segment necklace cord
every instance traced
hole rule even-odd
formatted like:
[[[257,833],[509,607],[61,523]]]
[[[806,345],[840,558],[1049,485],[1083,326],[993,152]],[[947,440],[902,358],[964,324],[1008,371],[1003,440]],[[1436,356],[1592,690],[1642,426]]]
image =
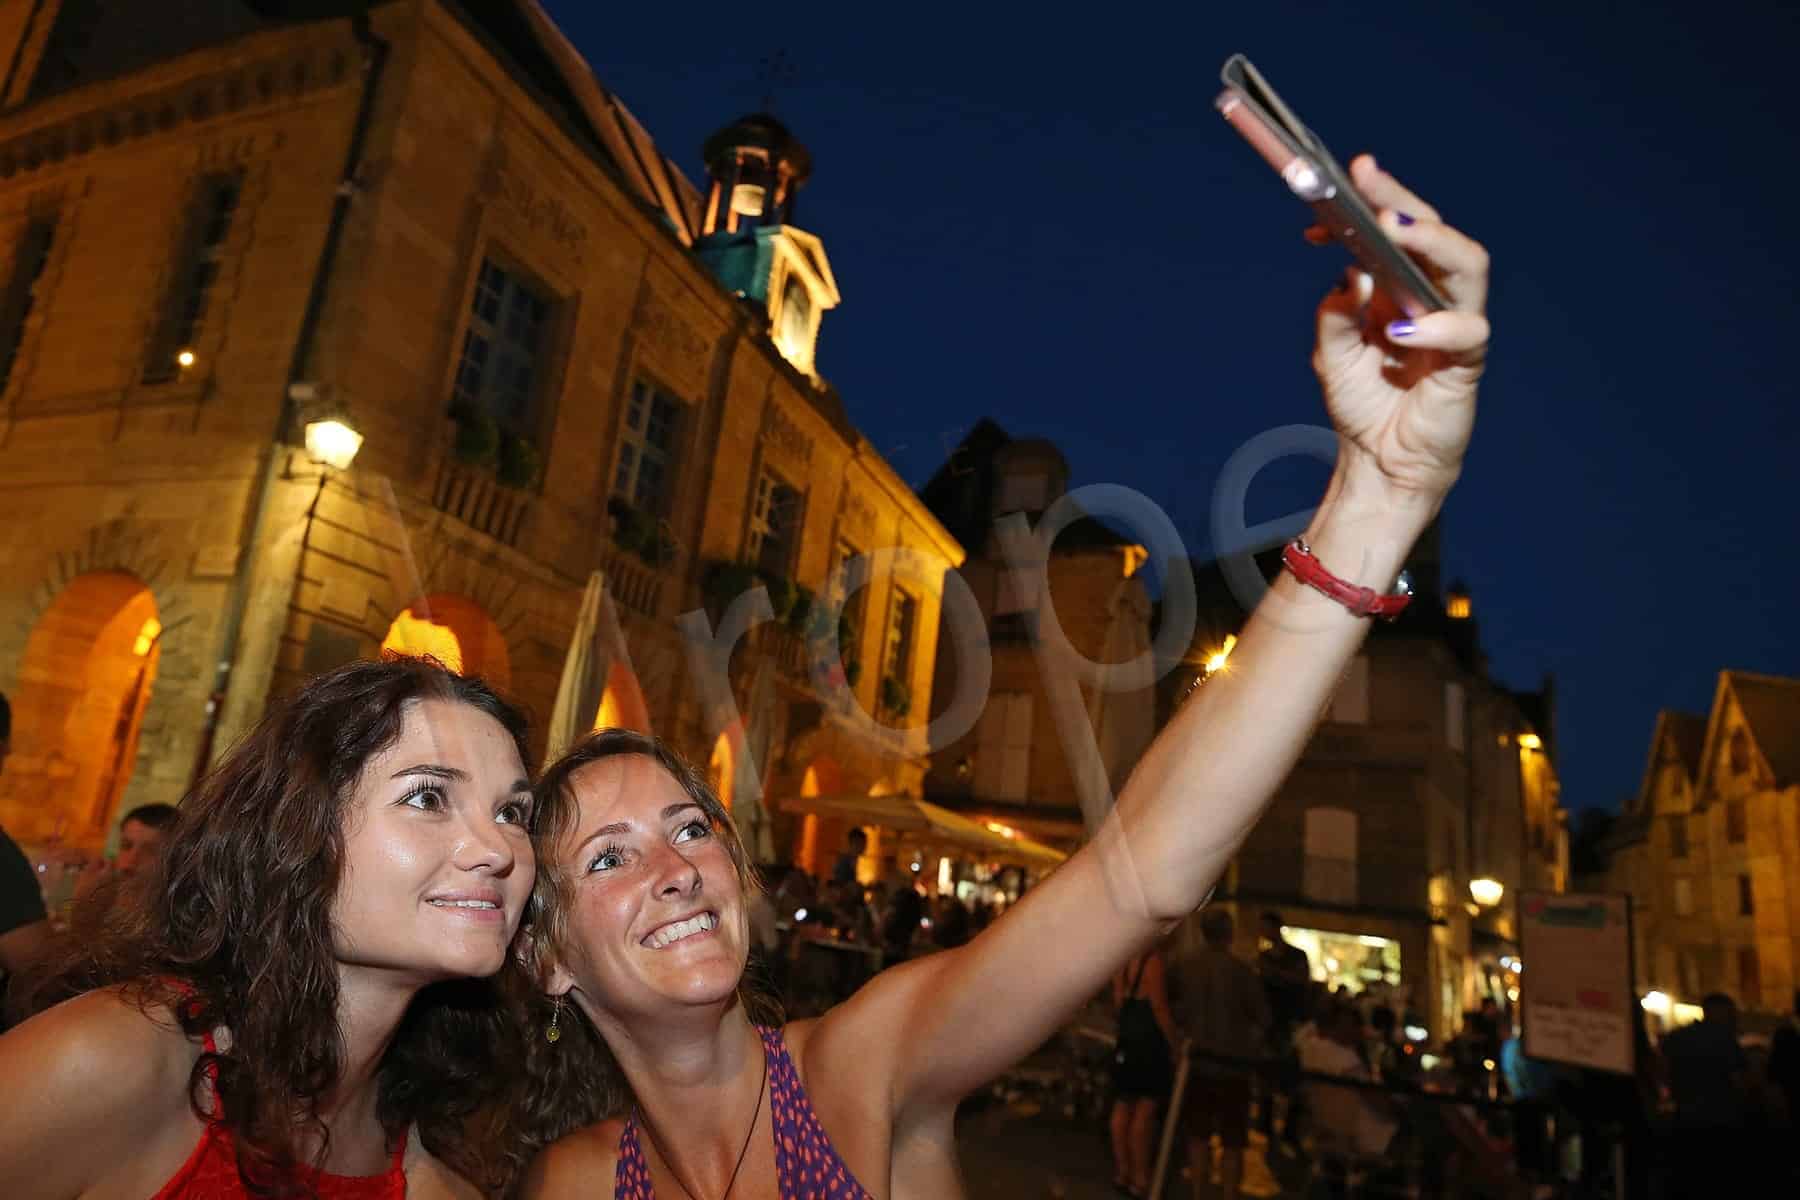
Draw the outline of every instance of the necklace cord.
[[[721,1200],[728,1200],[746,1158],[749,1146],[753,1140],[767,1091],[769,1072],[768,1046],[764,1044],[762,1079],[751,1123],[726,1186],[721,1195]],[[676,1170],[672,1158],[667,1153],[656,1134],[647,1121],[642,1121],[643,1125],[658,1153],[688,1200],[698,1200]]]

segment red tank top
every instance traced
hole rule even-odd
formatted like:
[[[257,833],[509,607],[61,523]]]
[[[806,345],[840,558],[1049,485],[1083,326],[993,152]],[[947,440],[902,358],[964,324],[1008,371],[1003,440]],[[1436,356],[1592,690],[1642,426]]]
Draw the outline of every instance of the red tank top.
[[[250,1192],[239,1176],[233,1137],[225,1125],[209,1120],[196,1147],[181,1168],[167,1181],[151,1200],[250,1200]],[[388,1170],[377,1176],[340,1176],[301,1167],[299,1173],[320,1200],[403,1200],[407,1188],[402,1164],[408,1138],[401,1137]],[[205,1050],[216,1053],[216,1044],[211,1031],[204,1035]],[[210,1074],[216,1088],[217,1077],[215,1069]]]

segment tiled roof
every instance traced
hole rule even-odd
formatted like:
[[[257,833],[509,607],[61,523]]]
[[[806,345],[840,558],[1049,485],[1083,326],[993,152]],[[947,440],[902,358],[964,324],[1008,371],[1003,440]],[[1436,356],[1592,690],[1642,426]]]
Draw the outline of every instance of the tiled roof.
[[[1729,687],[1738,700],[1756,746],[1766,759],[1779,787],[1800,783],[1800,679],[1775,677],[1736,671],[1725,672]]]

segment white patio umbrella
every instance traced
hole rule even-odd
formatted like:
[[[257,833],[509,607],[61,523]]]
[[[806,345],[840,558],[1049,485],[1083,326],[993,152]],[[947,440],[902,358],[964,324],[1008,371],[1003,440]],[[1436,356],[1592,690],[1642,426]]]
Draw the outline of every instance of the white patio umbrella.
[[[629,670],[631,665],[616,613],[606,592],[603,573],[595,570],[588,580],[569,646],[547,730],[546,762],[551,762],[593,729],[613,662],[618,661]]]

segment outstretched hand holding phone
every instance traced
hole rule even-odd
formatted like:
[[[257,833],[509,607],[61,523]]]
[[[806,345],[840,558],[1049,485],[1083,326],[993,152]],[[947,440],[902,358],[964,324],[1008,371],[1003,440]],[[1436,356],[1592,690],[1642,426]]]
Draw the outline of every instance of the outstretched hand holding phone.
[[[1381,169],[1372,156],[1362,155],[1351,162],[1350,176],[1376,212],[1381,231],[1427,273],[1449,307],[1410,318],[1362,271],[1354,267],[1320,305],[1314,367],[1324,392],[1327,410],[1342,439],[1342,454],[1357,458],[1346,482],[1384,483],[1402,499],[1435,507],[1457,476],[1472,429],[1476,390],[1485,359],[1490,326],[1484,314],[1489,264],[1485,248],[1442,221],[1438,211]]]

